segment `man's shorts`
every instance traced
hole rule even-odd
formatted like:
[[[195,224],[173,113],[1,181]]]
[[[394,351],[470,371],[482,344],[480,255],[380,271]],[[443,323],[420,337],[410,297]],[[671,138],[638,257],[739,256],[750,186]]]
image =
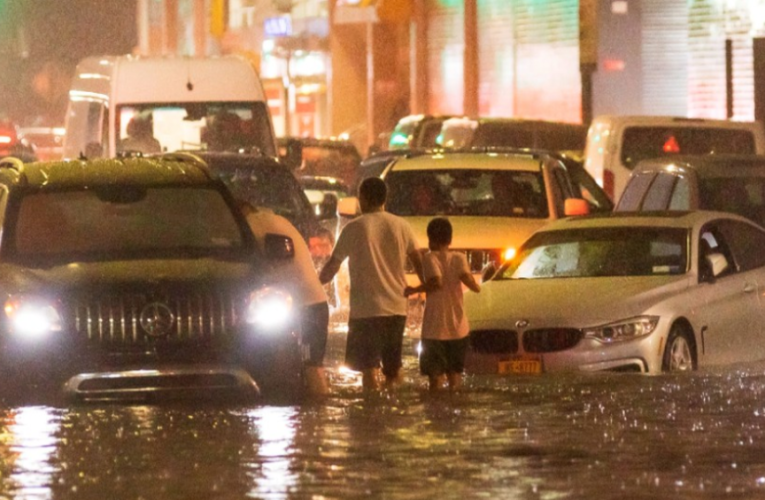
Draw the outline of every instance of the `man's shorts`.
[[[328,302],[322,302],[310,305],[303,308],[301,321],[303,342],[309,347],[309,359],[306,364],[310,366],[322,367],[324,360],[328,334],[329,312]]]
[[[420,373],[424,375],[433,376],[438,376],[443,374],[460,373],[464,372],[464,364],[467,351],[469,344],[469,337],[456,340],[447,340],[421,339],[421,345],[422,349],[419,360],[420,364]]]
[[[362,371],[380,367],[382,362],[382,372],[387,377],[396,377],[402,365],[402,348],[403,338],[406,322],[406,317],[397,315],[366,318],[349,318],[349,329],[346,346],[346,365],[353,370]]]

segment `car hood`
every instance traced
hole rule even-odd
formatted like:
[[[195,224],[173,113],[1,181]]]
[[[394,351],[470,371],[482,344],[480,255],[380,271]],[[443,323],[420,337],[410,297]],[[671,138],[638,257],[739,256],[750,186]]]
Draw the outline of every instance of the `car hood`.
[[[466,294],[465,301],[467,315],[473,328],[512,328],[517,320],[528,320],[531,326],[563,326],[576,327],[595,326],[643,314],[654,305],[679,293],[688,288],[691,279],[686,276],[643,276],[639,277],[618,277],[512,280],[496,280],[483,284],[480,294]]]
[[[453,228],[453,236],[451,248],[458,249],[505,249],[511,247],[517,249],[533,233],[548,223],[551,219],[538,219],[503,217],[448,216]],[[418,243],[423,248],[428,248],[428,240],[426,230],[428,223],[434,218],[430,216],[408,216],[403,218],[408,221],[414,230]]]
[[[251,264],[240,261],[225,261],[210,259],[164,259],[162,260],[134,260],[99,262],[78,262],[44,268],[34,268],[20,267],[9,264],[0,265],[0,275],[4,276],[5,288],[16,293],[55,292],[79,289],[94,290],[119,287],[138,287],[147,288],[159,286],[180,286],[203,283],[210,284],[228,283],[233,284],[253,279],[254,269]]]

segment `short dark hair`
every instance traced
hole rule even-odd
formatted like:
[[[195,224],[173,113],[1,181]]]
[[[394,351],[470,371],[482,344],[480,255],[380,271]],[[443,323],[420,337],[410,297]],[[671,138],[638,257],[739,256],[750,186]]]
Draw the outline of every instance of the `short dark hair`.
[[[366,201],[369,205],[377,207],[385,204],[387,196],[387,187],[384,181],[377,177],[370,177],[363,180],[359,188],[359,196]]]
[[[428,224],[427,229],[427,235],[429,239],[429,244],[441,246],[451,244],[452,238],[452,226],[448,219],[441,217],[433,218]]]

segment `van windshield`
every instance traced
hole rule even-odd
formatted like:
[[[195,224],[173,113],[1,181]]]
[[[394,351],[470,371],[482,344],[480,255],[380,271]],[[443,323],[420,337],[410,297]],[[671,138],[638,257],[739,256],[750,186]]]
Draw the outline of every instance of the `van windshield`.
[[[622,164],[631,169],[641,160],[682,154],[686,155],[713,154],[752,154],[756,153],[754,138],[752,132],[748,130],[707,127],[629,127],[624,130],[621,157]]]
[[[269,157],[276,154],[271,125],[265,102],[199,102],[195,103],[156,103],[119,106],[117,110],[117,153],[140,152],[145,154],[183,150],[258,152]]]

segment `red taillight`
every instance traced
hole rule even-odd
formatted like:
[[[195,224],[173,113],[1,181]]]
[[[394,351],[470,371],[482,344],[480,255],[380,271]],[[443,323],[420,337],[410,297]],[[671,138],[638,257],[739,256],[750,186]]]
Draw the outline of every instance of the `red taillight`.
[[[604,169],[603,176],[603,188],[606,193],[613,202],[614,196],[614,173],[610,170]]]
[[[663,153],[680,153],[680,147],[675,136],[670,136],[666,141],[663,146]]]

